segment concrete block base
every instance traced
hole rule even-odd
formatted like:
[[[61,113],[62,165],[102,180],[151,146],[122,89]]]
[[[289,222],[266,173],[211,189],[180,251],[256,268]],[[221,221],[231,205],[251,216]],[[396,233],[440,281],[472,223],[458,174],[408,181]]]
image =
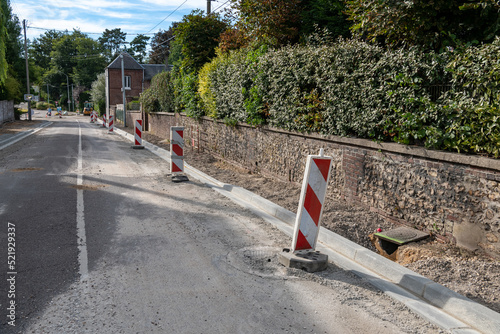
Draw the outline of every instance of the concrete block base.
[[[305,270],[305,271],[310,272],[314,272],[321,271],[326,269],[328,265],[328,255],[322,254],[318,251],[313,251],[309,250],[305,251],[298,251],[294,253],[289,249],[285,247],[279,256],[279,262],[283,265],[287,267]]]
[[[131,146],[133,149],[144,149],[144,146],[140,145],[135,145]]]
[[[171,177],[171,181],[174,182],[184,182],[189,181],[188,177],[185,175],[172,175]]]

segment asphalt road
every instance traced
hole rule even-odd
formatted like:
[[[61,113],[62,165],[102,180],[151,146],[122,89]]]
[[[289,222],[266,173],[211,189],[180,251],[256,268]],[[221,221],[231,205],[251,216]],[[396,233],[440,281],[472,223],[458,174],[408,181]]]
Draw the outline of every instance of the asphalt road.
[[[290,240],[274,228],[199,182],[172,183],[167,176],[169,165],[147,150],[133,150],[128,142],[89,122],[89,117],[53,118],[54,124],[0,151],[0,333],[440,333],[438,329],[378,291],[358,277],[331,264],[326,272],[309,274],[279,266],[276,255],[281,248],[289,246]]]

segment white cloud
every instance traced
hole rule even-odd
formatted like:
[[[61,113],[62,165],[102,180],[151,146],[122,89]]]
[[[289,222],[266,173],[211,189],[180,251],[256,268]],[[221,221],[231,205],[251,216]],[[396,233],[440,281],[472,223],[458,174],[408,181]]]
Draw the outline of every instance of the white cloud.
[[[14,11],[18,16],[20,20],[27,19],[29,27],[71,31],[76,28],[85,33],[101,33],[106,29],[120,28],[129,34],[127,40],[130,38],[130,34],[147,33],[154,27],[151,33],[168,29],[173,22],[182,20],[183,15],[187,14],[196,8],[206,10],[206,0],[189,0],[177,10],[176,9],[185,0],[52,0],[46,3],[38,0],[16,0],[11,3]],[[37,38],[45,32],[39,29],[28,29],[27,34],[30,39]],[[225,0],[212,3],[213,7]],[[96,38],[96,34],[90,36]],[[168,16],[166,20],[161,22]]]
[[[189,0],[185,3],[184,4],[184,0],[171,0],[167,2],[168,1],[162,0],[141,0],[140,2],[156,5],[158,9],[167,10],[165,5],[168,3],[168,7],[172,8],[169,10],[173,10],[182,4],[183,4],[181,8],[196,9],[194,8],[206,9],[207,1],[205,0]]]

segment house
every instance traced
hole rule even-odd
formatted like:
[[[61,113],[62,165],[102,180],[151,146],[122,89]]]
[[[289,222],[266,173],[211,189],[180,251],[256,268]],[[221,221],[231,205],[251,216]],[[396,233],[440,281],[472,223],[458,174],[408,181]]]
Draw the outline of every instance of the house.
[[[123,105],[122,80],[122,55],[123,57],[123,62],[125,85],[125,95],[127,103],[138,98],[143,91],[150,87],[151,81],[154,75],[172,69],[162,64],[139,64],[131,55],[126,52],[122,52],[116,59],[107,66],[105,70],[106,86],[106,108],[108,116],[110,110],[115,111],[117,105]]]

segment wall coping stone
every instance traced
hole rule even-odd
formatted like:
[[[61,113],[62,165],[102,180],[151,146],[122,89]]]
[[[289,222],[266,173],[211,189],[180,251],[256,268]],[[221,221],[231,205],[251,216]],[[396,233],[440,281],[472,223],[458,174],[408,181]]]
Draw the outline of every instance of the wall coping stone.
[[[363,148],[407,155],[446,162],[493,170],[500,172],[500,160],[476,155],[450,152],[434,150],[430,150],[419,146],[413,146],[396,143],[386,142],[377,142],[372,140],[348,137],[344,137],[331,135],[323,135],[312,133],[307,134],[298,132],[284,130],[267,126],[254,126],[244,123],[238,122],[237,127],[254,128],[261,131],[279,133],[309,139],[319,140],[327,142],[335,143]],[[219,123],[225,123],[222,121],[203,116],[201,120]],[[150,113],[153,114],[159,114],[175,116],[176,113],[162,112]],[[180,113],[181,116],[188,117],[185,113]]]

